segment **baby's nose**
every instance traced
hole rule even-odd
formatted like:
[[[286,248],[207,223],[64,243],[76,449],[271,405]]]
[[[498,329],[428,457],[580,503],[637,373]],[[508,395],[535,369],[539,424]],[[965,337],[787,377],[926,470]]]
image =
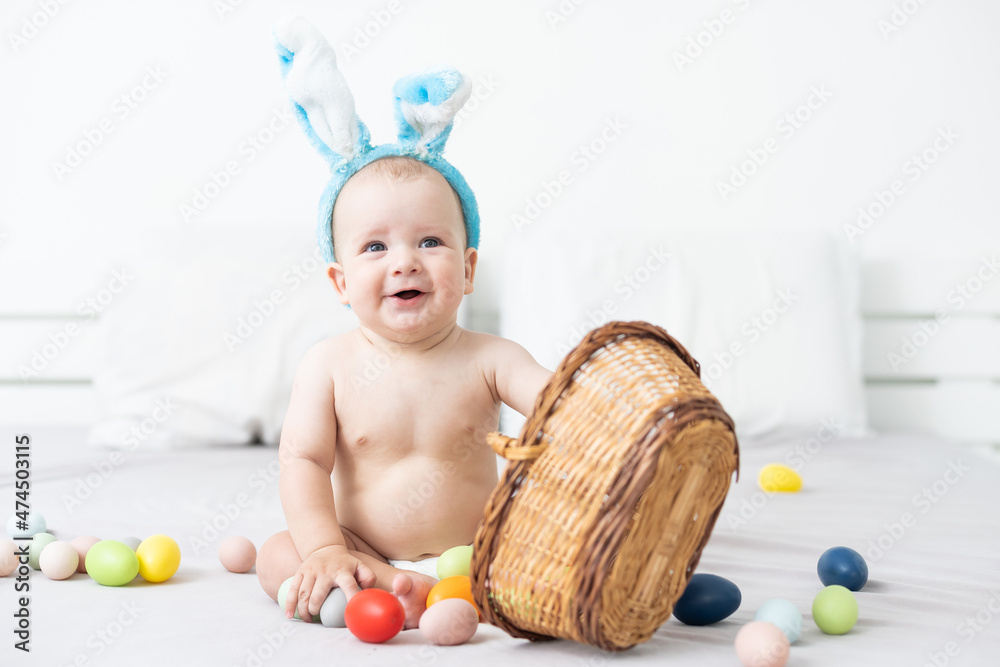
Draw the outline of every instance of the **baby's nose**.
[[[399,275],[412,273],[419,270],[419,259],[417,253],[409,249],[400,249],[393,255],[393,275]]]

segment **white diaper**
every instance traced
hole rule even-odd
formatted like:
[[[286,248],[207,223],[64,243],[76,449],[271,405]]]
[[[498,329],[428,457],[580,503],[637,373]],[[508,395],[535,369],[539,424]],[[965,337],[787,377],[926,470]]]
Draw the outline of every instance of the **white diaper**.
[[[399,569],[412,571],[430,576],[436,579],[437,575],[436,567],[439,557],[431,557],[418,561],[395,560],[389,559],[389,564]]]

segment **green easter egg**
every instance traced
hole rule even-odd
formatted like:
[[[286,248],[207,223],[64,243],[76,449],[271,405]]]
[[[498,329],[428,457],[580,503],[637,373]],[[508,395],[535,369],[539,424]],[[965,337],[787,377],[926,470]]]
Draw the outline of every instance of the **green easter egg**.
[[[473,550],[471,545],[464,545],[451,548],[447,550],[440,556],[436,568],[438,578],[441,580],[454,576],[470,576],[471,559]]]
[[[32,539],[29,549],[29,565],[36,570],[40,570],[39,558],[43,549],[56,540],[54,535],[47,533],[37,533]]]
[[[285,605],[288,592],[291,582],[294,577],[290,577],[283,582],[279,588],[277,595],[277,603],[283,614],[284,613]],[[296,608],[293,618],[301,620],[301,617]],[[320,615],[314,615],[313,619],[316,623],[321,621]]]
[[[832,585],[826,587],[817,594],[813,601],[812,610],[813,619],[817,626],[826,634],[837,635],[845,634],[853,628],[858,618],[858,604],[853,594],[846,587],[838,585]]]
[[[110,586],[120,586],[131,582],[137,575],[139,571],[139,562],[135,553],[128,545],[116,540],[102,540],[91,547],[86,556],[85,565],[88,574],[101,585]]]

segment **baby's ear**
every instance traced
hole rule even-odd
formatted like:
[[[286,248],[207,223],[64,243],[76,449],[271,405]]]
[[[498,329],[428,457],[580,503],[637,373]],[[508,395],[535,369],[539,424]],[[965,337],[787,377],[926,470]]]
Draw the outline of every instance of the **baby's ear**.
[[[336,261],[327,265],[327,275],[337,294],[341,304],[349,306],[349,300],[346,291],[346,284],[344,271],[342,265]]]
[[[474,282],[478,258],[478,250],[470,247],[465,250],[465,286],[464,295],[471,294],[474,290]]]
[[[286,89],[291,99],[293,110],[303,130],[316,150],[333,170],[356,156],[371,149],[368,129],[356,114],[353,97],[342,74],[338,69],[335,52],[326,39],[307,21],[301,17],[285,16],[272,30]]]
[[[434,67],[398,80],[393,89],[395,97],[395,117],[400,145],[413,148],[421,153],[441,154],[452,127],[454,117],[469,98],[472,91],[471,82],[455,69],[448,67]]]

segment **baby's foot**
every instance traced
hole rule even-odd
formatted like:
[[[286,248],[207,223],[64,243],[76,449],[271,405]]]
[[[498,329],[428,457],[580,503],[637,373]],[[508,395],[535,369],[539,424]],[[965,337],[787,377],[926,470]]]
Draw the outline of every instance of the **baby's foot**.
[[[417,628],[420,617],[426,609],[426,601],[429,591],[438,582],[434,578],[415,572],[406,571],[398,573],[394,578],[392,584],[393,592],[398,598],[404,608],[405,616],[404,629]]]

